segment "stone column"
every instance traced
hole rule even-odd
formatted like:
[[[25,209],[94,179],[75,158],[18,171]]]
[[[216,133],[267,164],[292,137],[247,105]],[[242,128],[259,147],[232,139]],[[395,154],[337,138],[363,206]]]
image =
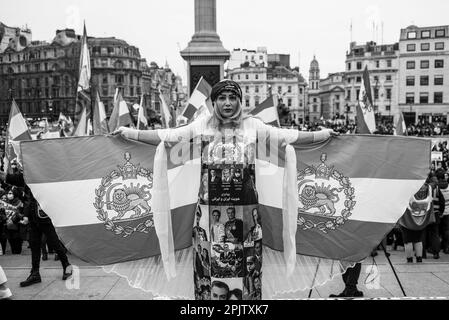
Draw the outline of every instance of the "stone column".
[[[206,32],[216,33],[216,0],[195,0],[195,34],[199,33]]]

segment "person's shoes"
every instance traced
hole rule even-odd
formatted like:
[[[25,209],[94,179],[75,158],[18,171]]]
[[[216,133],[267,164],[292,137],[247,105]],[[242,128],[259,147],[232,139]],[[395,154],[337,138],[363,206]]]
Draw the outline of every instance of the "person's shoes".
[[[47,261],[48,259],[48,254],[42,254],[42,259],[43,261]]]
[[[391,254],[387,252],[385,253],[386,257],[390,257],[391,255]]]
[[[449,248],[446,248],[442,251],[446,254],[449,254]]]
[[[439,259],[440,258],[439,253],[435,253],[434,255],[433,253],[433,259]]]
[[[54,259],[54,261],[59,261],[59,255],[57,254],[55,254]]]
[[[73,272],[72,265],[67,265],[69,266],[65,267],[63,271],[63,275],[62,280],[66,280],[70,277],[72,276]]]
[[[32,272],[25,281],[20,282],[20,287],[26,287],[34,284],[42,282],[41,281],[41,277],[39,273],[37,272]]]
[[[345,291],[341,292],[341,293],[337,295],[338,294],[332,294],[328,297],[332,298],[335,298],[346,297]]]
[[[374,249],[371,253],[371,257],[374,257],[378,255],[377,251],[375,250]]]
[[[407,258],[407,263],[413,263],[413,257],[409,257],[411,258]]]
[[[346,297],[362,297],[364,296],[363,292],[358,290],[359,289],[354,289],[356,290],[347,291],[346,293]]]
[[[0,300],[10,300],[12,296],[12,293],[10,289],[8,288],[4,289],[6,290],[0,290]]]
[[[418,263],[422,263],[422,257],[416,257],[416,262]]]

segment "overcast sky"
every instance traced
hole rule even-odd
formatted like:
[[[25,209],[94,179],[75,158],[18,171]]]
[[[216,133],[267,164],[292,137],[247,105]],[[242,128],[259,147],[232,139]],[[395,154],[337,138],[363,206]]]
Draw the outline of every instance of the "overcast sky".
[[[259,46],[266,46],[269,53],[289,53],[292,67],[300,64],[301,72],[307,79],[310,62],[315,54],[320,64],[322,79],[329,73],[344,71],[345,54],[349,47],[351,37],[350,30],[351,20],[353,25],[352,40],[361,43],[372,40],[382,43],[382,22],[383,24],[383,43],[392,43],[399,40],[400,29],[412,24],[423,26],[449,25],[449,0],[379,0],[373,1],[351,0],[321,0],[309,1],[285,0],[217,0],[217,31],[226,49],[240,48],[255,49]],[[194,0],[57,0],[0,0],[0,21],[11,27],[28,25],[32,30],[34,40],[50,40],[54,37],[56,29],[74,28],[77,33],[82,34],[82,21],[86,21],[88,35],[96,37],[112,36],[122,39],[139,48],[142,56],[149,62],[154,61],[161,66],[167,60],[171,68],[182,77],[185,85],[186,66],[178,52],[186,47],[194,32]],[[377,34],[373,29],[373,21],[377,27]]]

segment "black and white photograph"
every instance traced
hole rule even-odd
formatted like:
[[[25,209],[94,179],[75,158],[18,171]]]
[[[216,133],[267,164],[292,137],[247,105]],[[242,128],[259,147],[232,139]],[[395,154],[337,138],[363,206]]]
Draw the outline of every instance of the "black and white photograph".
[[[449,2],[444,0],[360,0],[299,2],[292,0],[269,1],[205,0],[127,1],[107,0],[0,0],[0,300],[271,300],[376,300],[449,298]],[[187,315],[176,308],[167,308],[167,319]]]
[[[243,259],[244,257],[243,246],[240,244],[236,244],[226,242],[222,244],[216,243],[212,243],[211,248],[212,253],[211,256],[211,273],[212,277],[223,278],[230,278],[243,277],[244,269],[244,263]]]

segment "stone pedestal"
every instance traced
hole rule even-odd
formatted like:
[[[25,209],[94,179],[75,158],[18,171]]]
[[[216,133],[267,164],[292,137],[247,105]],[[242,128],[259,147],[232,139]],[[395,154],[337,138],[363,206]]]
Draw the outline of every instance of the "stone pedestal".
[[[201,76],[212,86],[224,78],[224,63],[230,58],[230,52],[225,49],[216,31],[216,0],[195,0],[195,33],[188,45],[180,54],[187,63],[187,84],[190,96]]]

